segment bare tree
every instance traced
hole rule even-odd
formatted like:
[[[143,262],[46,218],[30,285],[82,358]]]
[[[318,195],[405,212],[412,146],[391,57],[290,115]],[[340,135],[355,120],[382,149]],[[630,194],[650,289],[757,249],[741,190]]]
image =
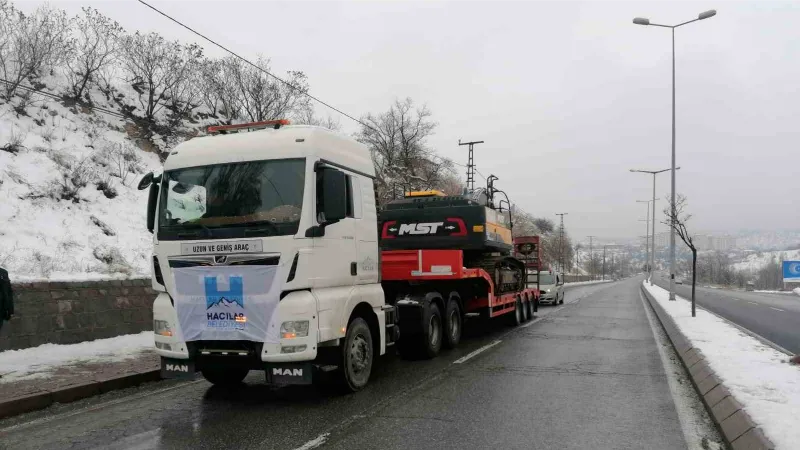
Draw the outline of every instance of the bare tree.
[[[365,115],[360,119],[364,124],[355,137],[359,141],[367,145],[371,153],[376,172],[376,187],[379,205],[392,198],[392,193],[398,184],[402,189],[429,189],[440,184],[445,177],[453,174],[453,162],[439,157],[433,149],[428,146],[426,141],[434,132],[437,124],[431,120],[432,114],[425,106],[416,108],[411,98],[402,101],[396,100],[386,113]]]
[[[221,105],[223,94],[222,88],[224,84],[222,81],[222,68],[223,60],[206,58],[199,63],[199,76],[197,81],[199,89],[199,95],[202,103],[206,108],[211,116],[216,117]]]
[[[310,106],[296,113],[293,118],[300,124],[319,126],[325,128],[335,131],[339,131],[341,129],[341,125],[339,121],[333,119],[330,115],[323,118],[316,115],[314,109]]]
[[[66,63],[67,68],[66,75],[68,82],[68,95],[74,99],[80,99],[90,83],[95,83],[99,72],[114,61],[117,55],[123,30],[117,22],[103,15],[93,8],[85,7],[82,15],[76,19],[76,29],[75,50]]]
[[[156,114],[165,107],[170,106],[171,96],[181,90],[180,86],[191,81],[190,76],[195,69],[203,51],[196,44],[184,45],[177,41],[171,42],[156,33],[142,34],[138,32],[124,38],[124,54],[123,63],[133,87],[139,95],[139,101],[144,113],[143,118],[150,123],[156,123]]]
[[[72,53],[74,42],[70,35],[71,21],[64,11],[56,10],[46,4],[36,9],[29,17],[14,8],[8,0],[0,0],[0,74],[6,81],[2,92],[5,99],[10,100],[24,80],[41,76],[44,73],[64,63]]]
[[[435,187],[439,190],[448,195],[453,196],[457,196],[462,194],[466,186],[461,180],[454,175],[444,175],[441,180]]]
[[[697,256],[697,250],[693,242],[693,238],[686,227],[686,223],[691,219],[692,215],[685,212],[687,204],[686,197],[679,194],[674,204],[670,203],[664,210],[666,218],[662,223],[670,226],[681,239],[690,249],[692,253],[692,290],[691,294],[692,312],[692,317],[695,317],[695,292],[696,278]]]
[[[255,63],[257,68],[238,61],[233,67],[234,81],[238,90],[238,107],[240,115],[254,122],[278,118],[286,117],[307,107],[308,97],[307,99],[308,86],[307,79],[304,73],[299,71],[289,71],[284,78],[285,83],[266,74],[270,71],[269,59],[259,56]]]

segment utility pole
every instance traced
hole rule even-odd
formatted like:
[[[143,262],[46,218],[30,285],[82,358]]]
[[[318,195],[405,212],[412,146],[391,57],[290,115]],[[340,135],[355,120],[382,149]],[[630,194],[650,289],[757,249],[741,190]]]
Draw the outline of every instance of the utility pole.
[[[590,274],[593,281],[595,278],[594,269],[593,248],[593,238],[597,236],[588,236],[590,240]]]
[[[565,262],[564,245],[564,215],[568,215],[568,213],[556,213],[556,215],[560,216],[560,236],[559,245],[561,265],[561,272],[564,273],[566,272]]]
[[[484,143],[484,141],[472,141],[463,143],[459,139],[459,146],[468,145],[468,156],[467,173],[467,177],[466,186],[471,194],[474,190],[474,176],[475,172],[474,155],[474,145]]]

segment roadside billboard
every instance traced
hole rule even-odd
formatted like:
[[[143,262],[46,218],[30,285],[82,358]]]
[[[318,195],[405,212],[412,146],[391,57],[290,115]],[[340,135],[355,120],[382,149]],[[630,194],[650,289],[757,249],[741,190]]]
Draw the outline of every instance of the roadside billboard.
[[[783,261],[783,281],[789,283],[800,283],[800,261]]]

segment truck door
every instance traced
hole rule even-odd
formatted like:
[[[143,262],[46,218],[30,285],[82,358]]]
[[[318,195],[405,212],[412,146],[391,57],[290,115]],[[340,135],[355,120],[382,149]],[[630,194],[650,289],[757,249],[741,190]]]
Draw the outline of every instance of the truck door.
[[[376,226],[377,220],[376,205],[373,187],[373,182],[370,178],[362,176],[354,176],[352,180],[354,204],[355,228],[357,244],[357,263],[358,261],[356,284],[369,284],[379,282],[379,268],[378,235]]]
[[[347,175],[348,188],[347,193],[347,217],[337,222],[326,226],[324,236],[316,238],[314,242],[313,285],[316,288],[354,286],[357,274],[357,261],[356,220],[354,216],[354,207],[351,188],[352,176]]]

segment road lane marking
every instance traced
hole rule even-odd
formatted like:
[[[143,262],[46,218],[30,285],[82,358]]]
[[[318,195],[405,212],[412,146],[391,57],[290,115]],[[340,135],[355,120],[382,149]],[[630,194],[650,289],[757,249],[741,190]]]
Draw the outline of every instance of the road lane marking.
[[[769,308],[777,311],[786,312],[783,310],[778,308],[770,307]]]
[[[301,446],[293,450],[311,450],[317,448],[325,443],[330,433],[324,433],[313,439],[307,442]]]
[[[688,381],[688,374],[678,360],[670,358],[667,353],[672,344],[668,340],[661,327],[643,294],[639,292],[640,297],[652,332],[667,379],[669,391],[675,405],[681,430],[689,450],[701,450],[710,448],[718,450],[724,448],[720,442],[715,442],[719,437],[711,424],[711,420],[704,411],[696,392]]]
[[[497,340],[480,348],[457,360],[452,363],[454,364],[461,364],[483,352],[501,343],[501,340]]]

